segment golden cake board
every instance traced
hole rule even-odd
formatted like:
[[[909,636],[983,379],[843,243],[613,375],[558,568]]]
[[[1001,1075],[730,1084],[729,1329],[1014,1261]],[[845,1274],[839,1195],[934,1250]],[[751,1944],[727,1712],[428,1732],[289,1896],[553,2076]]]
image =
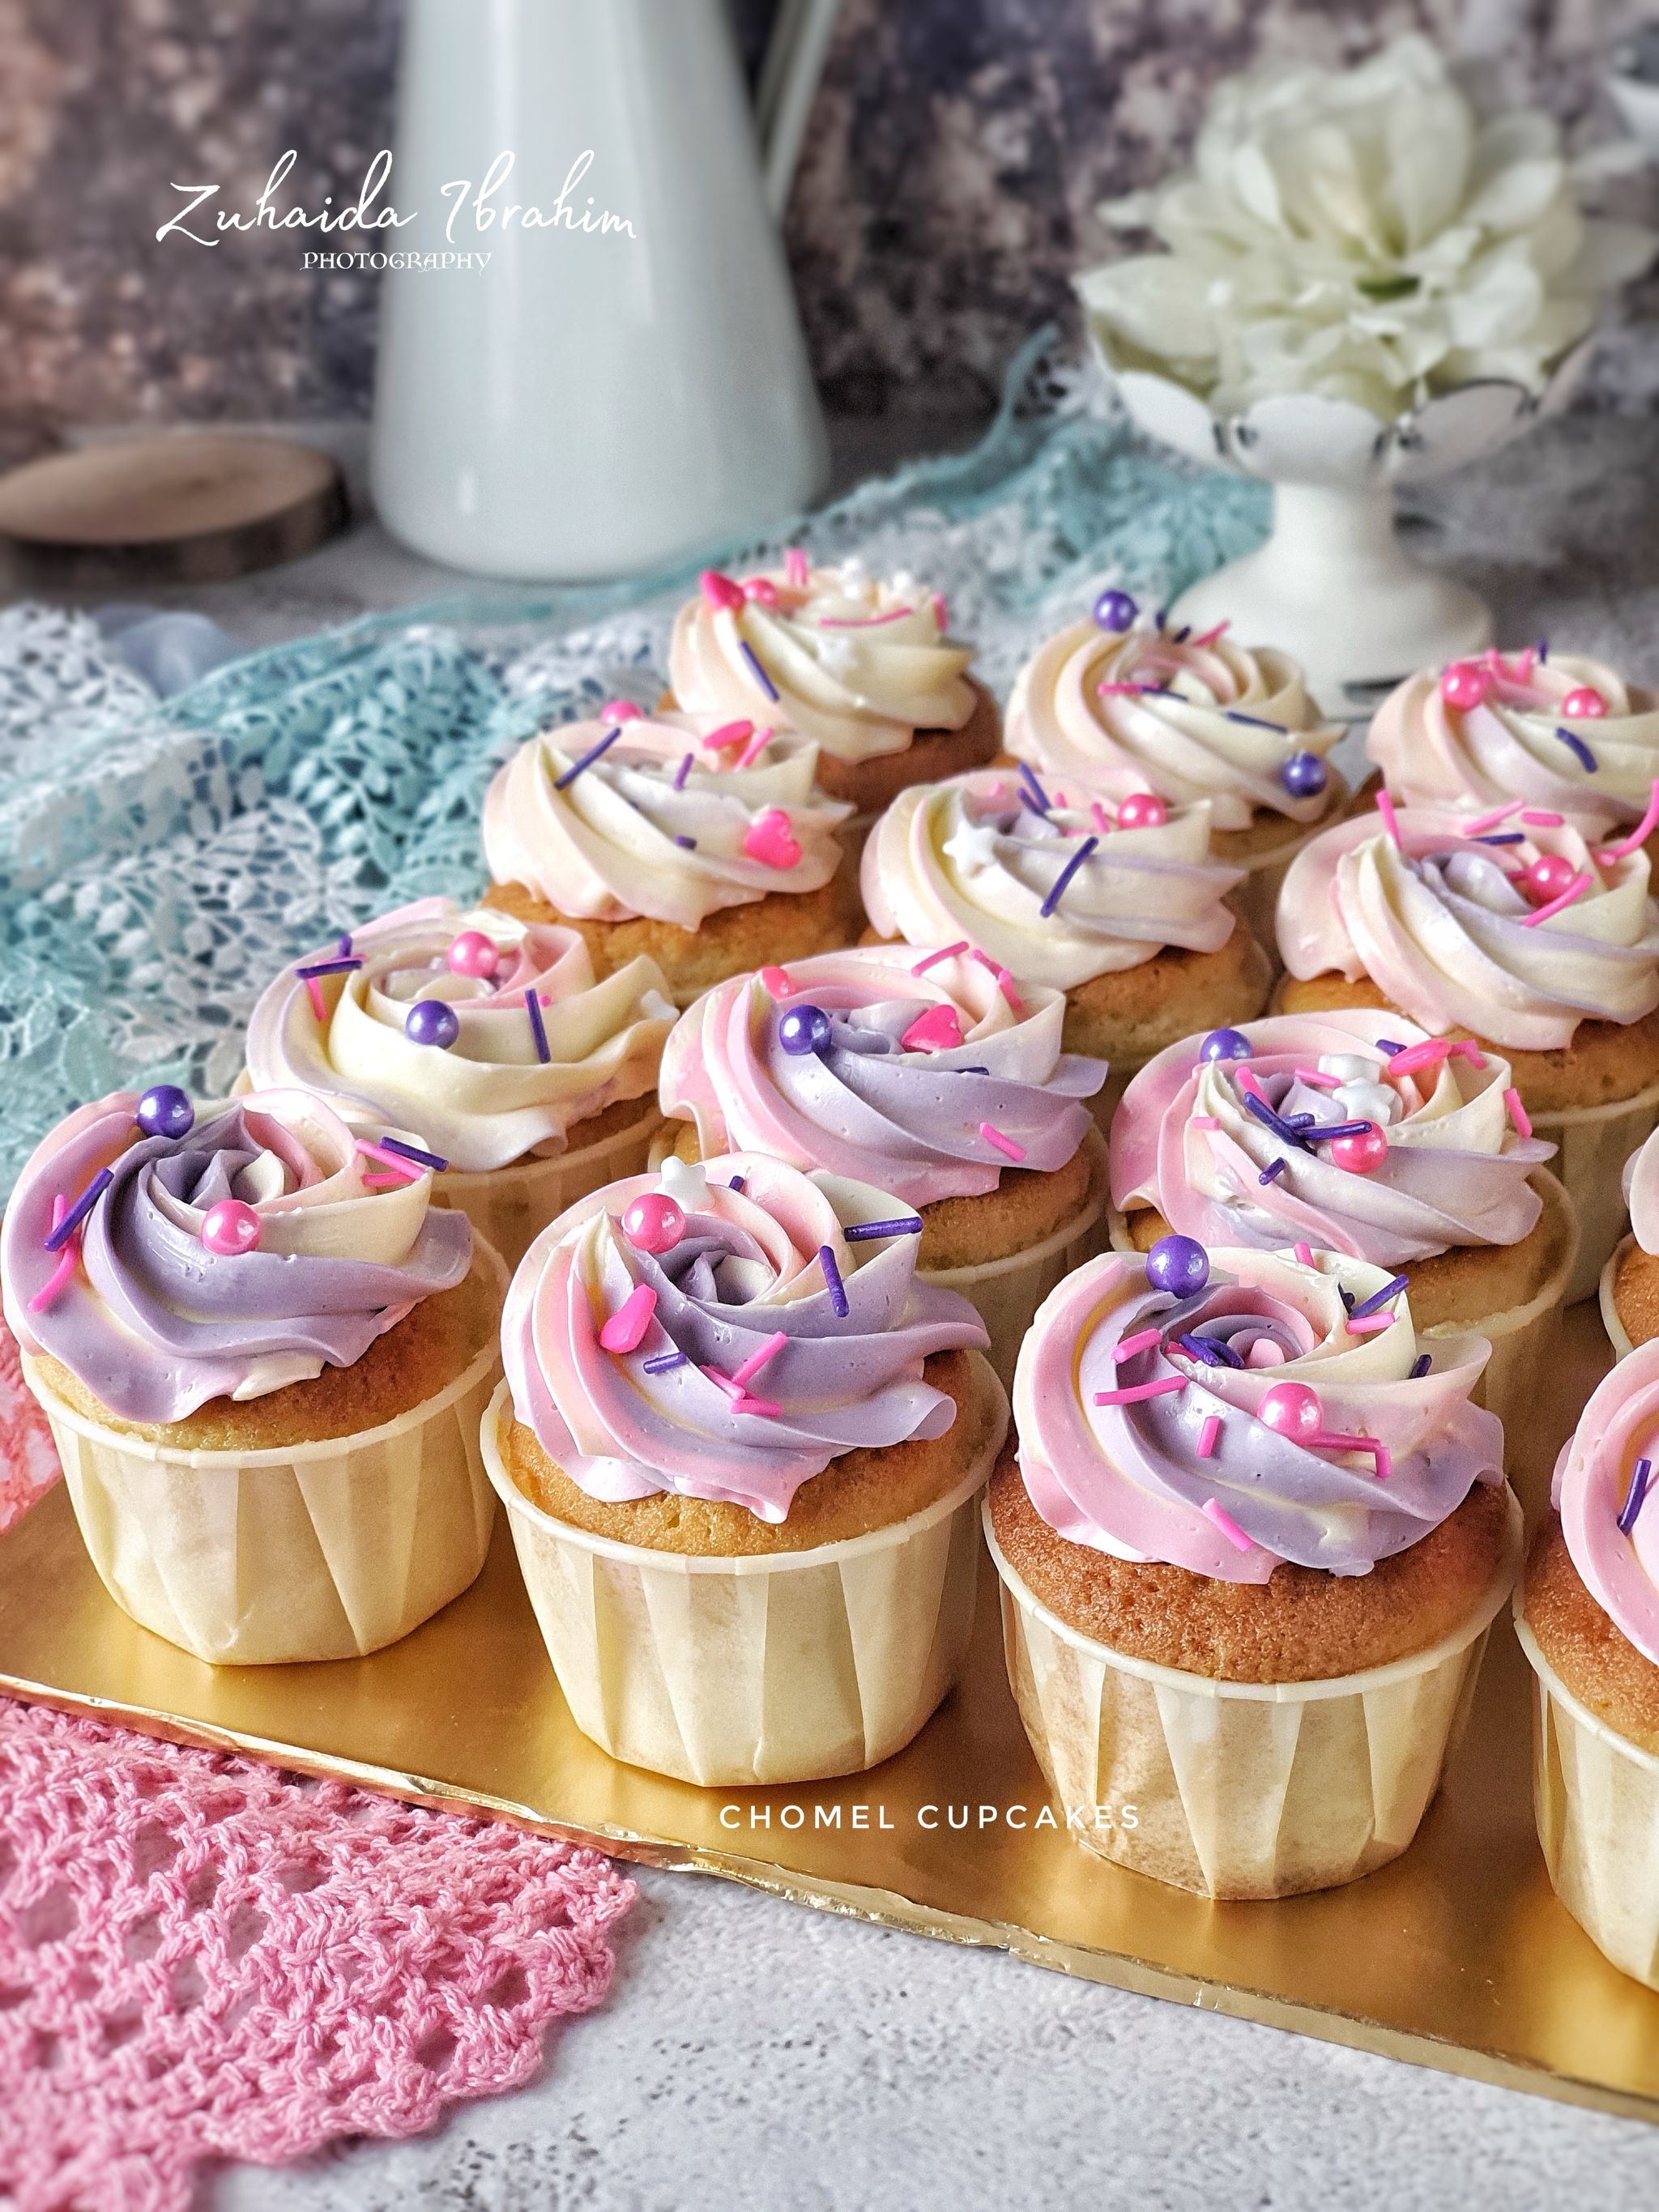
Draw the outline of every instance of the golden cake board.
[[[1060,1971],[1522,2089],[1659,2120],[1659,1997],[1610,1967],[1553,1896],[1534,1832],[1530,1796],[1530,1680],[1507,1620],[1499,1616],[1467,1735],[1414,1845],[1395,1863],[1335,1892],[1272,1903],[1215,1905],[1107,1864],[1060,1830],[978,1824],[981,1805],[1036,1813],[1048,1801],[1006,1685],[993,1575],[986,1569],[975,1640],[966,1680],[910,1748],[869,1775],[799,1788],[703,1790],[617,1765],[578,1734],[557,1692],[501,1525],[475,1587],[402,1643],[362,1660],[309,1666],[214,1670],[137,1626],[108,1599],[87,1559],[61,1483],[0,1539],[0,1688],[178,1740],[234,1750],[436,1805],[480,1811],[662,1867],[720,1874],[801,1903],[965,1943],[996,1947]],[[1608,1354],[1592,1303],[1569,1316],[1564,1356],[1540,1381],[1537,1419],[1513,1455],[1534,1494]],[[970,1826],[952,1830],[944,1808],[965,1808]]]

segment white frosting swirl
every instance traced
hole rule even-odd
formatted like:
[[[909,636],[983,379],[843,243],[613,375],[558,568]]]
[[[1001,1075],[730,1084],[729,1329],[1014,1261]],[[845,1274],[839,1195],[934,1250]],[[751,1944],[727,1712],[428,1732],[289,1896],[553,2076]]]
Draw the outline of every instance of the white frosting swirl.
[[[705,592],[683,607],[676,619],[670,651],[671,681],[677,702],[690,711],[776,720],[840,758],[856,761],[902,750],[920,730],[960,729],[974,712],[975,694],[963,675],[974,652],[945,636],[942,603],[912,577],[874,580],[854,561],[837,569],[811,568],[799,583],[778,572],[746,581],[758,594],[737,605],[716,605]],[[778,696],[770,698],[743,648],[747,647]]]
[[[817,747],[787,732],[774,736],[750,767],[738,747],[704,744],[722,726],[714,718],[665,714],[629,720],[605,752],[572,778],[571,770],[618,726],[585,721],[538,733],[503,763],[485,795],[483,823],[485,858],[496,882],[522,884],[562,915],[608,921],[645,916],[692,930],[712,912],[761,900],[770,893],[816,891],[834,878],[844,851],[835,832],[853,810],[815,789]]]
[[[1644,1252],[1659,1256],[1659,1132],[1656,1132],[1626,1161],[1622,1174],[1622,1188],[1637,1243]]]
[[[1209,860],[1210,810],[1200,805],[1173,814],[1161,825],[1125,830],[1108,828],[1103,810],[1054,804],[1040,812],[1013,775],[988,770],[906,789],[879,818],[863,850],[861,887],[866,913],[879,934],[930,949],[964,939],[1022,980],[1063,989],[1146,963],[1168,945],[1213,952],[1229,941],[1236,919],[1223,902],[1243,872]],[[1089,837],[1097,841],[1047,916],[1041,910],[1064,869]]]

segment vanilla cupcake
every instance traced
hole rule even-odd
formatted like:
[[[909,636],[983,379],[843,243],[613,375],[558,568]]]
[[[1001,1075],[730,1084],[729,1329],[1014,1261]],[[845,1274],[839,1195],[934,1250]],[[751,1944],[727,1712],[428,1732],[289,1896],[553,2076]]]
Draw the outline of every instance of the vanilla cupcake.
[[[1515,826],[1510,817],[1522,806],[1560,813],[1588,840],[1622,839],[1639,827],[1638,843],[1652,830],[1656,779],[1659,777],[1659,702],[1650,690],[1627,685],[1613,670],[1588,657],[1550,653],[1540,645],[1506,657],[1497,651],[1412,676],[1391,691],[1371,721],[1364,748],[1398,804],[1492,817],[1492,828]]]
[[[633,959],[597,981],[586,940],[571,927],[527,924],[489,908],[468,912],[435,897],[397,910],[284,969],[256,1004],[246,1041],[246,1068],[254,1088],[300,1087],[329,1093],[371,1121],[420,1132],[437,1204],[459,1206],[510,1267],[544,1226],[580,1195],[645,1166],[659,1118],[653,1095],[662,1048],[676,1015],[661,972],[647,956]]]
[[[1089,1253],[1105,1206],[1105,1146],[1087,1103],[1106,1081],[1105,1064],[1063,1051],[1064,995],[1041,985],[1024,988],[1018,1012],[990,970],[963,955],[943,959],[872,947],[824,955],[719,985],[682,1016],[664,1051],[660,1096],[664,1113],[691,1123],[677,1143],[684,1158],[750,1150],[878,1187],[920,1216],[920,1276],[967,1295],[985,1322],[998,1374],[1011,1382],[1018,1345],[1042,1298]]]
[[[791,550],[782,570],[738,580],[705,571],[698,596],[684,605],[675,622],[670,652],[671,703],[694,713],[744,717],[787,728],[819,746],[817,781],[867,822],[905,785],[968,770],[992,761],[1000,744],[1000,717],[993,696],[967,674],[974,648],[949,637],[945,601],[907,574],[877,580],[855,559],[832,568],[809,567],[803,553]]]
[[[1172,1231],[1206,1246],[1321,1249],[1372,1263],[1406,1285],[1424,1346],[1475,1330],[1493,1346],[1476,1396],[1508,1422],[1525,1413],[1558,1336],[1561,1300],[1576,1257],[1577,1228],[1571,1200],[1545,1166],[1555,1146],[1521,1133],[1508,1063],[1468,1043],[1431,1038],[1395,1013],[1340,1012],[1272,1018],[1188,1040],[1158,1056],[1128,1086],[1110,1134],[1114,1243],[1144,1253]]]
[[[1529,1124],[1559,1146],[1556,1170],[1578,1212],[1582,1243],[1568,1299],[1590,1294],[1624,1225],[1619,1169],[1659,1119],[1659,914],[1649,895],[1649,860],[1638,845],[1592,850],[1576,830],[1547,811],[1528,810],[1504,831],[1480,831],[1454,814],[1388,807],[1325,830],[1291,866],[1279,899],[1279,945],[1287,971],[1274,1003],[1285,1013],[1359,1007],[1402,1012],[1436,1036],[1468,1037],[1510,1061],[1517,1103]]]
[[[1226,637],[1224,623],[1197,637],[1140,615],[1127,592],[1108,590],[1097,601],[1092,619],[1073,623],[1042,644],[1018,678],[1006,714],[1007,750],[1076,794],[1102,795],[1115,805],[1140,793],[1153,793],[1172,810],[1207,804],[1212,814],[1216,858],[1243,870],[1243,909],[1265,938],[1270,938],[1273,904],[1286,864],[1312,831],[1340,812],[1346,787],[1326,757],[1342,732],[1322,715],[1295,661],[1276,650],[1241,647]]]
[[[1618,1246],[1603,1271],[1599,1288],[1602,1320],[1616,1356],[1621,1358],[1636,1346],[1659,1337],[1659,1133],[1648,1139],[1625,1164],[1620,1183],[1631,1222],[1631,1233]]]
[[[319,1096],[281,1089],[197,1107],[174,1086],[117,1094],[79,1110],[46,1139],[26,1165],[0,1224],[0,1271],[6,1320],[22,1348],[24,1379],[47,1413],[83,1537],[106,1589],[136,1620],[205,1661],[254,1663],[354,1656],[399,1638],[468,1585],[482,1566],[494,1510],[477,1451],[477,1423],[500,1371],[495,1328],[506,1273],[462,1215],[430,1207],[432,1175],[399,1132],[358,1133]]]
[[[507,1379],[483,1423],[485,1461],[508,1514],[526,1586],[573,1718],[616,1758],[700,1784],[787,1783],[862,1771],[908,1742],[952,1684],[966,1652],[974,1608],[977,1498],[1006,1430],[1006,1396],[981,1353],[985,1331],[964,1299],[915,1279],[916,1237],[888,1193],[746,1152],[623,1182],[582,1200],[536,1242],[514,1279],[502,1326]]]
[[[1559,1515],[1537,1536],[1516,1607],[1516,1632],[1537,1680],[1533,1792],[1540,1838],[1555,1892],[1604,1954],[1623,1972],[1659,1989],[1659,1502],[1651,1494],[1659,1452],[1659,1344],[1647,1342],[1620,1363],[1591,1397],[1555,1471],[1554,1496]]]
[[[643,955],[655,960],[680,1005],[731,973],[848,943],[858,932],[857,874],[837,832],[852,811],[816,788],[817,746],[793,735],[680,715],[635,715],[544,730],[520,748],[498,771],[485,797],[483,827],[485,859],[495,879],[484,902],[532,924],[567,923],[585,939],[596,973],[604,977]]]
[[[861,863],[862,896],[875,936],[930,951],[968,951],[1022,985],[1042,986],[1066,993],[1065,1047],[1111,1063],[1112,1083],[1099,1102],[1107,1112],[1132,1073],[1165,1046],[1190,1033],[1250,1018],[1265,1007],[1273,964],[1228,902],[1242,872],[1212,858],[1208,806],[1199,805],[1169,814],[1158,799],[1130,799],[1115,818],[1100,799],[1077,804],[1024,769],[1018,774],[983,773],[902,793],[871,833]]]
[[[1155,1879],[1215,1897],[1267,1899],[1334,1885],[1372,1871],[1406,1849],[1435,1790],[1470,1697],[1486,1633],[1520,1564],[1521,1514],[1504,1480],[1501,1425],[1470,1401],[1487,1352],[1482,1339],[1442,1340],[1425,1356],[1403,1291],[1381,1270],[1345,1257],[1216,1249],[1172,1236],[1143,1261],[1103,1257],[1069,1278],[1044,1305],[1020,1356],[1014,1395],[1018,1442],[994,1477],[985,1519],[1000,1579],[1010,1676],[1029,1737],[1062,1808],[1134,1805],[1135,1826],[1079,1823],[1087,1846]]]

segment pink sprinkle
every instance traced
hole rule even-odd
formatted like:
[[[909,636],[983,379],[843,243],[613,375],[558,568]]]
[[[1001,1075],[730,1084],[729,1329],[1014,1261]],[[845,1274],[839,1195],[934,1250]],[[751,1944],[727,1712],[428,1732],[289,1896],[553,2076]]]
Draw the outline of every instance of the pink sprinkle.
[[[385,1148],[378,1143],[360,1138],[356,1143],[356,1151],[374,1159],[406,1182],[418,1182],[427,1170],[421,1165]]]
[[[1210,629],[1189,641],[1194,648],[1209,647],[1218,641],[1231,626],[1230,619],[1218,622]]]
[[[1533,1125],[1525,1109],[1519,1091],[1511,1085],[1504,1093],[1504,1103],[1512,1122],[1517,1132],[1524,1139],[1530,1139],[1534,1134]]]
[[[622,1305],[604,1322],[599,1334],[600,1346],[609,1352],[622,1354],[632,1352],[641,1343],[651,1324],[657,1303],[657,1291],[647,1283],[635,1285]]]
[[[1016,993],[1010,971],[993,960],[990,956],[976,947],[969,947],[970,957],[988,969],[995,978],[1006,1000],[1015,1013],[1022,1015],[1025,1011],[1022,1001]]]
[[[1149,687],[1139,682],[1103,682],[1097,685],[1097,696],[1140,696]]]
[[[1395,1316],[1392,1313],[1381,1312],[1347,1321],[1348,1334],[1363,1335],[1380,1332],[1394,1325]]]
[[[1487,1063],[1486,1056],[1472,1039],[1455,1039],[1449,1042],[1448,1057],[1462,1057],[1475,1068],[1484,1068]]]
[[[985,786],[986,795],[994,799],[1000,799],[1006,797],[1009,787],[1006,779],[998,777]]]
[[[963,940],[931,953],[913,966],[910,971],[913,975],[920,976],[937,963],[968,951],[969,948],[967,940]]]
[[[1304,1240],[1294,1244],[1293,1249],[1294,1256],[1299,1263],[1304,1267],[1310,1268],[1314,1266],[1314,1259],[1310,1246]]]
[[[872,617],[851,618],[823,617],[819,623],[819,628],[843,628],[882,626],[910,617],[915,611],[911,606],[904,605]]]
[[[941,634],[947,631],[949,627],[948,603],[943,592],[933,592],[932,599],[933,608],[937,626]]]
[[[1386,791],[1379,790],[1376,800],[1377,811],[1391,839],[1399,849],[1404,850],[1394,803]]]
[[[1156,1327],[1150,1327],[1120,1340],[1112,1354],[1115,1365],[1123,1364],[1141,1352],[1158,1345],[1161,1340],[1161,1330]]]
[[[1200,1510],[1235,1548],[1246,1553],[1255,1549],[1253,1542],[1220,1504],[1215,1499],[1206,1499]]]
[[[1363,1451],[1371,1455],[1374,1462],[1373,1473],[1379,1481],[1388,1480],[1392,1471],[1392,1459],[1389,1449],[1378,1440],[1366,1436],[1321,1431],[1305,1441],[1311,1446],[1321,1449]]]
[[[1452,1048],[1449,1041],[1437,1038],[1426,1040],[1393,1055],[1387,1062],[1386,1072],[1390,1076],[1404,1075],[1439,1062],[1450,1056]]]
[[[1241,1066],[1236,1079],[1239,1088],[1249,1095],[1265,1100],[1266,1095],[1255,1072],[1247,1066]]]
[[[1202,1424],[1195,1449],[1196,1457],[1207,1458],[1213,1455],[1222,1425],[1218,1415],[1212,1414],[1206,1417]]]
[[[61,1292],[73,1273],[78,1255],[78,1238],[71,1235],[59,1252],[52,1273],[41,1287],[27,1302],[27,1310],[33,1314],[46,1310]],[[50,1227],[52,1233],[59,1229],[69,1209],[69,1200],[62,1192],[54,1194]]]
[[[1068,804],[1064,791],[1054,791],[1052,794],[1052,802],[1055,808],[1064,808]]]
[[[1520,818],[1522,822],[1531,826],[1546,827],[1559,827],[1564,824],[1565,817],[1558,812],[1536,810],[1522,810]]]
[[[978,1126],[978,1133],[981,1138],[1012,1160],[1018,1162],[1027,1158],[1027,1148],[1010,1138],[987,1121],[981,1121]]]
[[[964,1042],[961,1022],[955,1007],[945,1002],[929,1006],[908,1026],[900,1037],[901,1049],[908,1052],[931,1052],[956,1049]]]
[[[310,1000],[314,1016],[319,1024],[326,1020],[326,1012],[319,980],[313,976],[307,976],[302,979]]]
[[[736,745],[746,744],[752,735],[755,726],[750,720],[740,720],[722,725],[702,737],[702,743],[705,749],[725,750]]]
[[[791,995],[794,988],[792,979],[785,968],[769,964],[760,970],[760,981],[768,992],[775,998]]]
[[[1296,1067],[1293,1072],[1296,1079],[1311,1087],[1334,1091],[1340,1087],[1340,1079],[1324,1072],[1304,1067]]]
[[[784,556],[784,568],[786,581],[790,587],[796,589],[805,589],[809,583],[809,570],[806,555],[802,548],[793,546],[786,550]]]
[[[778,1418],[783,1411],[781,1404],[756,1396],[746,1392],[741,1392],[732,1402],[732,1411],[737,1413],[767,1418]]]
[[[1195,1115],[1190,1117],[1189,1126],[1194,1128],[1205,1130],[1219,1128],[1222,1125],[1218,1117],[1209,1115]]]
[[[745,769],[754,764],[773,738],[774,731],[769,726],[761,726],[738,759],[735,764],[738,769]]]
[[[739,1386],[744,1385],[787,1346],[789,1340],[787,1333],[778,1330],[732,1372],[731,1381]]]
[[[1103,1407],[1130,1404],[1184,1389],[1187,1385],[1186,1378],[1178,1375],[1172,1376],[1128,1387],[1094,1394],[1094,1404]]]
[[[1626,837],[1607,849],[1599,857],[1604,866],[1621,859],[1644,843],[1659,823],[1659,778],[1655,778],[1648,807],[1636,830]]]
[[[1464,827],[1462,834],[1466,837],[1474,837],[1495,829],[1518,812],[1523,802],[1516,800],[1468,822]]]
[[[599,719],[606,724],[644,718],[645,710],[631,700],[614,699],[604,703],[600,710]]]
[[[1109,834],[1115,825],[1109,817],[1103,805],[1098,799],[1091,802],[1091,815],[1097,829],[1103,833]]]
[[[1593,879],[1589,872],[1580,872],[1565,891],[1555,899],[1520,918],[1520,927],[1535,927],[1559,914],[1572,904],[1592,884]]]

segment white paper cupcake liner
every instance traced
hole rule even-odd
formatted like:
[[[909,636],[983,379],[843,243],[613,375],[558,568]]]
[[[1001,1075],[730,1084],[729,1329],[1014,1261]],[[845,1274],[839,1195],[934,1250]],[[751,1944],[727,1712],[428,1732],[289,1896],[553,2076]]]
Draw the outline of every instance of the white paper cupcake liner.
[[[1243,1684],[1197,1675],[1120,1654],[1066,1626],[1031,1593],[1000,1550],[986,1512],[986,1537],[1000,1577],[1007,1670],[1024,1727],[1050,1788],[1079,1839],[1101,1856],[1168,1884],[1215,1899],[1271,1899],[1336,1886],[1370,1873],[1398,1856],[1411,1844],[1465,1721],[1491,1623],[1506,1599],[1522,1558],[1522,1518],[1513,1498],[1504,1568],[1459,1628],[1419,1655],[1343,1677],[1281,1685]]]
[[[587,1534],[542,1511],[514,1485],[501,1461],[496,1428],[514,1415],[506,1384],[495,1395],[483,1423],[483,1463],[507,1512],[522,1572],[558,1682],[578,1727],[613,1758],[704,1786],[794,1783],[864,1771],[896,1753],[912,1739],[956,1681],[967,1650],[974,1614],[978,1553],[977,1500],[1006,1433],[1006,1395],[978,1359],[978,1378],[1002,1407],[987,1444],[948,1495],[907,1520],[855,1539],[794,1553],[726,1558],[652,1550]]]
[[[1535,1133],[1560,1148],[1550,1165],[1574,1202],[1579,1218],[1580,1245],[1577,1264],[1569,1283],[1565,1302],[1570,1304],[1595,1293],[1601,1273],[1625,1231],[1627,1216],[1621,1181],[1624,1164],[1659,1122],[1659,1081],[1633,1097],[1601,1106],[1532,1115]]]
[[[611,1136],[553,1158],[526,1159],[496,1170],[469,1173],[453,1170],[434,1176],[434,1202],[465,1212],[479,1235],[513,1270],[541,1231],[578,1200],[611,1182],[646,1171],[653,1139],[662,1127],[662,1120],[647,1098],[640,1100],[640,1118]]]
[[[1551,1668],[1525,1620],[1523,1589],[1515,1593],[1516,1633],[1537,1681],[1534,1719],[1534,1800],[1539,1838],[1553,1887],[1561,1902],[1613,1966],[1650,1987],[1659,1989],[1659,1758],[1620,1735],[1577,1701]]]
[[[359,1656],[399,1639],[470,1585],[483,1566],[495,1513],[477,1443],[478,1423],[501,1370],[495,1332],[455,1381],[417,1407],[380,1426],[337,1439],[246,1452],[184,1449],[126,1435],[88,1419],[55,1394],[33,1358],[23,1356],[25,1381],[46,1413],[78,1523],[96,1571],[113,1601],[143,1626],[211,1664],[256,1665]],[[507,1273],[495,1254],[479,1248],[501,1297]]]
[[[1620,1242],[1602,1268],[1598,1285],[1598,1302],[1604,1328],[1613,1350],[1615,1362],[1627,1356],[1635,1348],[1617,1312],[1615,1290],[1619,1273],[1635,1241],[1629,1234]]]
[[[968,1297],[979,1311],[991,1339],[988,1355],[1006,1388],[1011,1388],[1019,1347],[1040,1305],[1065,1277],[1101,1249],[1109,1188],[1106,1145],[1097,1129],[1089,1131],[1083,1143],[1091,1169],[1089,1190],[1084,1204],[1073,1218],[1038,1244],[1000,1260],[951,1269],[917,1269],[918,1279],[953,1290]]]

